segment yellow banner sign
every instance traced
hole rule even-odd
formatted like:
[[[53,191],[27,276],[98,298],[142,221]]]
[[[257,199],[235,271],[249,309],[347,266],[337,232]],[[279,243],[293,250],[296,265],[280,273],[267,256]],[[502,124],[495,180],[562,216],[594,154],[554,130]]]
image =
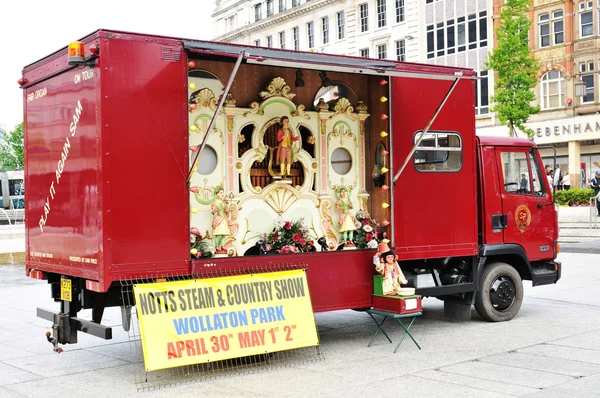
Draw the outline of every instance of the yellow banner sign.
[[[150,371],[181,366],[318,345],[316,327],[307,283],[305,269],[281,272],[183,281],[134,285],[134,289],[146,370]]]

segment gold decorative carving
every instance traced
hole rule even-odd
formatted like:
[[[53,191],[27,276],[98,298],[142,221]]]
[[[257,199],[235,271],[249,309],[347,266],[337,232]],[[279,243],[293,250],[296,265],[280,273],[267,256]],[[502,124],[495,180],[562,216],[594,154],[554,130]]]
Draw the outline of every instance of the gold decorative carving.
[[[236,105],[236,99],[234,98],[232,92],[228,93],[224,102],[225,103],[225,107],[235,107]]]
[[[197,94],[194,100],[199,107],[207,107],[213,111],[215,111],[217,107],[217,100],[213,92],[209,88],[204,88]]]
[[[365,120],[360,120],[360,124],[359,128],[360,132],[360,136],[363,137],[365,132],[365,126],[364,128]]]
[[[264,115],[264,111],[263,110],[258,102],[253,102],[249,105],[251,109],[243,114],[242,116],[246,117],[247,115],[251,114]]]
[[[228,132],[231,134],[233,132],[234,122],[234,116],[232,115],[228,115],[227,118],[227,126]]]
[[[265,202],[279,215],[281,215],[293,205],[293,203],[297,201],[298,197],[298,193],[292,188],[286,185],[275,188],[270,191],[265,197]]]
[[[356,106],[355,109],[359,114],[363,114],[367,113],[368,108],[364,103],[363,101],[358,101]]]
[[[327,119],[321,119],[321,135],[325,135],[326,133],[326,125]]]
[[[240,170],[241,170],[243,166],[242,163],[243,162],[238,162],[240,161],[236,162],[236,168]]]
[[[313,169],[317,169],[318,167],[318,163],[316,162],[312,162],[311,166],[312,166]]]
[[[326,199],[321,201],[319,208],[321,215],[321,227],[324,232],[324,235],[327,241],[327,245],[330,251],[336,249],[338,239],[332,229],[333,223],[332,218],[330,214],[331,204],[330,200]]]
[[[287,84],[284,79],[280,77],[275,77],[271,82],[266,88],[266,90],[259,93],[260,97],[263,99],[267,99],[274,96],[281,96],[290,100],[297,95],[291,92],[291,88]]]
[[[355,111],[350,102],[347,98],[341,97],[337,102],[334,109],[335,113],[329,118],[339,115],[344,115],[350,119],[350,120],[355,121],[356,119],[356,115],[352,113]]]
[[[255,158],[258,162],[262,162],[266,156],[269,150],[269,147],[266,145],[261,143],[255,150],[256,154]]]
[[[310,115],[306,114],[304,105],[301,104],[297,106],[296,111],[292,112],[291,116],[297,117],[298,115],[307,119],[311,119]]]
[[[358,145],[357,138],[350,130],[347,123],[343,122],[337,122],[334,126],[332,131],[328,137],[328,141],[335,137],[340,139],[340,144],[344,146],[344,139],[349,139],[353,140],[355,145]]]

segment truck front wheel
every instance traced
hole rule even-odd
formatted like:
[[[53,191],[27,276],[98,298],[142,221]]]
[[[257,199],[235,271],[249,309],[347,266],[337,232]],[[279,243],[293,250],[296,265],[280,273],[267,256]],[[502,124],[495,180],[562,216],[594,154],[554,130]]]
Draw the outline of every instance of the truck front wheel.
[[[488,265],[485,269],[480,280],[479,290],[476,296],[475,305],[477,312],[484,320],[494,322],[507,321],[513,318],[519,312],[523,299],[523,288],[521,276],[516,269],[508,264],[500,262],[496,262]]]

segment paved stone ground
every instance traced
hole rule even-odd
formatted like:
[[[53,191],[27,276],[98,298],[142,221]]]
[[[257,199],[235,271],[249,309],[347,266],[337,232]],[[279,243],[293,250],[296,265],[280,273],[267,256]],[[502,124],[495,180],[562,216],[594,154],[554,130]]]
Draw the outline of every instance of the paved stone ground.
[[[251,375],[245,372],[227,377],[172,386],[143,394],[149,396],[314,397],[363,397],[370,394],[379,397],[415,396],[422,397],[495,397],[518,396],[547,397],[597,397],[600,390],[600,274],[597,269],[600,255],[564,253],[559,258],[565,266],[562,280],[557,285],[532,288],[526,283],[526,298],[518,316],[508,323],[486,323],[475,314],[470,322],[458,322],[444,319],[442,303],[434,299],[424,300],[424,315],[414,323],[413,333],[423,348],[420,352],[410,340],[405,340],[396,354],[392,353],[394,346],[379,335],[371,347],[365,347],[376,327],[366,313],[344,311],[316,314],[324,361],[302,362],[291,367],[259,370]],[[138,396],[135,374],[140,374],[142,357],[128,341],[128,334],[115,326],[113,340],[108,342],[80,333],[80,344],[65,347],[63,354],[53,353],[43,334],[49,329],[49,322],[35,317],[35,307],[54,308],[47,285],[41,281],[26,279],[22,265],[0,265],[0,362],[0,397]],[[120,324],[120,311],[110,308],[105,315],[105,324],[116,326]],[[400,327],[391,323],[386,327],[394,341],[400,336]]]

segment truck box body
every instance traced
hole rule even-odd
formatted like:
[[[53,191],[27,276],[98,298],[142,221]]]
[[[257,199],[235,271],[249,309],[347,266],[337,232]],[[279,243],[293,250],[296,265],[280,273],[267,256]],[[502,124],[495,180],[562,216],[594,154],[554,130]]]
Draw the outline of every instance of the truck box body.
[[[61,278],[71,279],[80,291],[91,295],[81,306],[63,311],[73,317],[80,308],[92,308],[96,292],[118,300],[120,281],[146,281],[177,277],[205,277],[306,267],[314,311],[372,307],[375,250],[356,250],[341,245],[336,196],[347,185],[354,215],[359,209],[389,228],[387,233],[418,294],[443,297],[473,304],[486,261],[516,259],[521,277],[536,280],[535,266],[543,275],[543,283],[554,283],[560,275],[555,246],[549,250],[529,247],[513,229],[508,250],[503,246],[508,234],[489,222],[514,218],[514,208],[504,208],[500,194],[503,165],[492,141],[478,143],[475,134],[473,70],[250,47],[101,30],[82,38],[86,50],[95,45],[96,53],[71,66],[66,48],[24,68],[27,272],[33,277],[46,279],[55,286]],[[258,256],[257,247],[278,216],[288,220],[306,218],[312,237],[324,237],[327,247],[310,253]],[[211,242],[211,207],[220,185],[229,196],[231,233],[226,242],[227,256],[197,258],[190,250],[190,231],[196,229]],[[281,116],[289,116],[302,141],[289,183],[273,173],[277,128]],[[545,180],[542,195],[527,202],[532,211],[540,200],[544,202],[533,233],[543,249],[556,239],[555,213]],[[193,164],[196,151],[205,145],[217,154],[213,170],[203,175]],[[523,158],[540,159],[532,144],[516,143]],[[425,272],[435,282],[433,286],[415,286]],[[100,322],[105,303],[100,305],[93,322]],[[349,159],[338,161],[335,152],[349,152]],[[198,165],[203,168],[209,160],[202,151]],[[336,162],[350,164],[342,173],[334,166]],[[53,297],[63,303],[57,289],[53,287]],[[235,61],[241,55],[244,60],[238,71]],[[234,75],[230,88],[225,84]],[[216,106],[225,97],[222,109]],[[530,263],[527,254],[539,263]]]

